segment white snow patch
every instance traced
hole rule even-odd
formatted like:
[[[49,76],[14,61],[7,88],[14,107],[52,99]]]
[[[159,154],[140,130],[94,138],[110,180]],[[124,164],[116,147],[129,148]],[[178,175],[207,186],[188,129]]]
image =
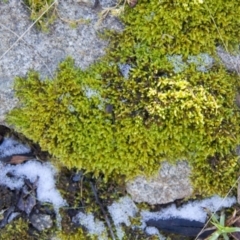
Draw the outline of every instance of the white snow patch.
[[[48,202],[52,204],[56,213],[57,223],[60,228],[61,217],[59,213],[59,208],[67,205],[66,201],[62,197],[57,189],[56,189],[54,176],[55,178],[56,171],[53,166],[49,163],[41,163],[35,159],[21,164],[15,165],[3,164],[0,160],[0,172],[1,170],[0,179],[0,185],[4,185],[12,189],[18,189],[22,188],[24,184],[24,179],[28,179],[32,183],[36,182],[36,187],[37,199],[42,202]],[[0,159],[6,157],[11,156],[17,154],[25,154],[31,152],[30,148],[12,138],[5,138],[0,147]]]
[[[124,238],[125,234],[125,233],[122,228],[121,226],[117,226],[116,229],[116,234],[118,238],[119,240],[120,238],[120,240]]]
[[[155,227],[146,227],[145,231],[146,231],[147,234],[152,235],[158,235],[159,233],[158,229]]]
[[[130,217],[134,217],[138,211],[138,209],[130,197],[126,196],[127,197],[121,197],[119,201],[114,203],[110,206],[109,205],[108,210],[113,220],[115,226],[119,226],[121,223],[125,223],[127,225],[125,226],[130,226],[129,216]]]
[[[0,158],[2,158],[16,154],[21,154],[28,153],[32,150],[30,148],[26,146],[21,143],[17,142],[15,139],[11,138],[4,138],[4,139],[0,146]]]
[[[199,201],[191,201],[179,208],[177,208],[175,204],[171,204],[171,205],[157,212],[142,211],[141,214],[142,217],[145,222],[151,219],[157,220],[160,219],[179,218],[191,220],[197,220],[195,221],[205,222],[207,218],[207,212],[203,210],[206,208],[212,212],[213,212],[217,211],[224,207],[228,208],[232,206],[236,202],[236,198],[234,197],[228,197],[224,199],[218,196],[213,196],[213,197]]]
[[[94,217],[92,213],[91,214],[87,214],[80,212],[74,217],[73,218],[73,222],[78,223],[86,227],[90,234],[97,235],[103,235],[106,231],[106,229],[103,222],[97,219],[94,219]],[[102,237],[101,239],[103,239]]]
[[[17,189],[21,188],[24,184],[24,178],[29,179],[33,184],[36,180],[37,192],[37,199],[42,202],[48,202],[53,204],[57,208],[61,207],[66,205],[66,201],[62,198],[58,190],[56,189],[54,176],[56,172],[52,165],[48,163],[41,163],[36,160],[32,160],[23,164],[13,165],[4,165],[0,163],[1,174],[0,177],[0,184],[8,187],[11,189]],[[11,177],[7,176],[10,174]]]

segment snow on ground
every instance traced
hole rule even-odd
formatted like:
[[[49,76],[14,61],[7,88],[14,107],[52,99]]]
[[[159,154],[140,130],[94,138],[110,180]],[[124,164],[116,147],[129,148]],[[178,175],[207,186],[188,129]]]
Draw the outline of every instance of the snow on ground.
[[[134,217],[138,211],[138,209],[137,207],[130,197],[127,196],[125,197],[120,198],[118,202],[114,202],[112,205],[108,206],[108,210],[113,220],[115,226],[118,239],[122,239],[124,236],[124,232],[121,226],[123,223],[127,226],[130,226],[131,224],[129,218],[130,217]]]
[[[190,201],[179,208],[177,208],[175,204],[171,204],[171,205],[165,208],[160,211],[156,212],[142,211],[141,213],[142,217],[145,222],[151,219],[157,220],[158,219],[163,219],[161,220],[172,218],[181,218],[183,219],[199,221],[204,223],[206,221],[207,217],[207,212],[203,208],[207,209],[212,212],[215,212],[219,210],[224,207],[231,207],[235,202],[236,204],[236,198],[234,197],[228,197],[224,199],[218,196],[213,196],[213,197],[199,201]]]
[[[36,182],[37,188],[37,197],[39,201],[52,203],[54,206],[58,208],[66,205],[66,203],[55,186],[55,181],[54,177],[56,172],[52,165],[48,163],[42,163],[36,160],[32,160],[23,164],[13,165],[4,165],[0,163],[1,174],[0,177],[0,184],[8,187],[13,190],[14,189],[20,189],[24,184],[24,178],[29,179],[32,183]],[[8,176],[10,173],[10,177]]]
[[[32,183],[36,183],[37,189],[36,188],[37,195],[37,199],[42,202],[47,202],[53,204],[57,216],[58,224],[60,220],[59,209],[61,207],[66,206],[66,201],[62,197],[59,192],[56,188],[55,183],[55,179],[56,171],[53,166],[49,163],[42,163],[34,159],[22,164],[15,165],[5,164],[0,161],[0,172],[1,170],[0,179],[0,185],[4,185],[12,189],[19,189],[23,187],[24,183],[24,179],[28,179]],[[15,140],[11,138],[5,138],[0,147],[0,159],[9,156],[16,154],[21,154],[30,152],[30,149],[24,145],[19,143]]]
[[[0,145],[0,159],[6,157],[16,154],[23,154],[31,152],[30,148],[25,145],[22,144],[12,138],[5,138],[1,144]]]
[[[172,218],[180,218],[184,219],[200,221],[201,222],[205,222],[207,218],[207,212],[203,209],[207,209],[211,212],[215,212],[223,208],[231,207],[236,201],[236,197],[228,197],[224,199],[218,196],[213,196],[213,197],[199,201],[190,201],[178,209],[175,204],[171,204],[171,205],[157,212],[151,212],[143,209],[140,213],[142,218],[142,224],[141,228],[145,230],[147,234],[152,235],[158,235],[159,239],[166,239],[159,232],[156,228],[152,227],[146,227],[146,222],[151,219],[155,219],[156,220],[160,219],[162,220]],[[129,217],[134,217],[139,210],[134,203],[129,197],[123,197],[117,202],[108,207],[109,211],[117,229],[120,229],[121,224],[124,223],[128,226],[130,225]],[[123,239],[118,234],[119,239]]]
[[[135,204],[130,197],[127,196],[125,197],[120,198],[118,202],[115,202],[107,208],[112,218],[115,225],[116,226],[117,226],[123,223],[127,226],[130,226],[131,223],[130,222],[129,217],[134,217],[138,211],[138,209]]]
[[[32,183],[36,183],[37,189],[37,199],[42,202],[47,202],[52,203],[57,215],[57,221],[60,227],[60,219],[59,208],[67,205],[66,202],[60,194],[55,185],[55,179],[56,171],[50,163],[42,163],[36,160],[31,160],[24,163],[15,165],[4,164],[4,163],[0,161],[0,185],[4,185],[12,189],[20,189],[25,184],[23,179],[29,179]],[[179,208],[178,209],[174,203],[158,212],[150,212],[146,210],[142,210],[140,214],[142,218],[142,224],[141,228],[145,229],[148,234],[157,234],[161,240],[165,238],[160,235],[157,229],[146,227],[146,221],[152,219],[157,220],[157,219],[180,218],[205,222],[207,218],[207,213],[204,209],[214,212],[224,207],[231,207],[236,201],[236,197],[228,197],[224,199],[218,196],[213,196],[213,197],[199,201],[190,201]],[[126,196],[121,198],[108,207],[108,209],[115,226],[117,235],[119,239],[122,239],[124,235],[122,224],[129,226],[131,225],[130,218],[135,217],[139,210],[130,197]],[[80,212],[73,218],[74,222],[77,222],[86,227],[91,234],[98,235],[101,240],[105,239],[103,235],[107,232],[103,222],[95,219],[93,214],[85,214]],[[6,138],[0,145],[0,160],[12,155],[17,154],[29,153],[31,149],[11,138]]]
[[[96,235],[99,236],[99,239],[105,239],[104,235],[106,234],[106,227],[104,226],[104,222],[94,218],[94,216],[92,213],[88,214],[87,214],[80,212],[75,216],[73,217],[72,221],[75,223],[81,224],[82,226],[86,227],[90,234]]]

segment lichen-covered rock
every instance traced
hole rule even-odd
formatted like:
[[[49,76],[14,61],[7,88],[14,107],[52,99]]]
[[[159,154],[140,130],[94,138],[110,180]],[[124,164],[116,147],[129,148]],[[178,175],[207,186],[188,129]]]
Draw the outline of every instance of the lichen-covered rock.
[[[156,204],[163,204],[171,202],[177,199],[181,199],[192,195],[193,191],[189,177],[191,170],[187,162],[183,161],[179,161],[176,165],[171,165],[166,162],[163,163],[159,172],[157,176],[147,179],[141,175],[132,181],[127,182],[127,191],[131,196],[134,201],[139,202],[145,202],[153,205]]]

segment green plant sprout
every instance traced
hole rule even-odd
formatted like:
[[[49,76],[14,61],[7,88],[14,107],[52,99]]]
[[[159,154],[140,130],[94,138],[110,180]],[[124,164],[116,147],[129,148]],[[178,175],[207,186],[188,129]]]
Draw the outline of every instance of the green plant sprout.
[[[231,234],[236,232],[240,232],[240,227],[233,227],[226,225],[225,217],[226,218],[224,211],[221,211],[221,213],[219,217],[217,214],[213,214],[211,217],[212,221],[211,222],[215,227],[216,231],[215,231],[205,240],[217,240],[221,235],[224,239],[225,240],[229,240],[229,238],[228,234]],[[239,220],[239,217],[238,218]]]

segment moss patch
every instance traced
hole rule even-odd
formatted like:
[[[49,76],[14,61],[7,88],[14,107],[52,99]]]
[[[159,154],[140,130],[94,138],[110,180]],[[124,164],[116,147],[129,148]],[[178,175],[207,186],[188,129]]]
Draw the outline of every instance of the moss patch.
[[[236,146],[240,141],[239,126],[240,114],[234,102],[236,93],[239,88],[239,80],[237,76],[224,70],[215,56],[215,64],[210,70],[203,72],[197,71],[197,66],[193,63],[179,73],[174,73],[174,67],[168,56],[181,55],[184,62],[187,57],[204,52],[214,55],[216,45],[222,44],[234,50],[239,39],[239,20],[236,15],[240,7],[237,0],[229,2],[214,0],[201,3],[192,1],[142,1],[138,3],[134,9],[128,8],[123,17],[126,29],[121,33],[107,33],[111,40],[107,55],[99,62],[90,67],[86,72],[75,67],[73,60],[69,59],[60,64],[54,78],[41,81],[38,73],[31,71],[26,78],[16,78],[15,85],[16,96],[20,99],[21,107],[12,111],[8,117],[9,123],[14,124],[19,131],[40,144],[43,150],[50,151],[65,167],[83,169],[96,175],[103,174],[106,180],[111,177],[117,178],[123,175],[129,180],[139,174],[150,175],[157,171],[161,162],[166,159],[172,162],[181,159],[187,159],[194,169],[192,180],[198,193],[205,195],[217,194],[224,195],[236,179],[238,170],[238,159],[234,152]],[[127,64],[131,67],[128,78],[123,77],[118,63]]]

